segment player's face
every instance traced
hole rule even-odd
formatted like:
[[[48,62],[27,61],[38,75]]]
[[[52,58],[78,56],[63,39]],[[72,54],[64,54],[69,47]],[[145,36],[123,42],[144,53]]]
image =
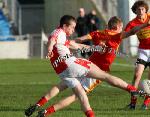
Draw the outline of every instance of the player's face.
[[[122,32],[123,27],[123,23],[118,23],[117,27],[117,31],[118,33]]]
[[[143,6],[139,7],[136,9],[136,12],[137,16],[142,16],[146,14],[146,10],[145,7],[141,7]]]
[[[68,36],[72,35],[74,33],[76,24],[73,20],[72,22],[71,20],[70,25],[67,26],[65,25],[64,29],[67,35]]]

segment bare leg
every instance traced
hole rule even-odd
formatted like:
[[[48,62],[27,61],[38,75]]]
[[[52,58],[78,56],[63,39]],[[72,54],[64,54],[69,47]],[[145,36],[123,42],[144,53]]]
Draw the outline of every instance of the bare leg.
[[[96,65],[92,64],[89,66],[91,67],[89,72],[88,75],[92,78],[98,79],[102,81],[106,81],[107,82],[113,86],[129,91],[131,94],[132,98],[131,100],[132,100],[130,104],[129,103],[129,107],[133,108],[134,110],[135,108],[136,101],[137,97],[136,99],[137,95],[137,89],[133,86],[127,83],[121,79],[117,77],[111,75],[99,69]]]
[[[75,94],[72,94],[72,95],[65,98],[61,100],[57,103],[50,106],[45,110],[42,112],[42,111],[40,112],[47,116],[50,115],[59,110],[66,107],[67,106],[68,106],[76,100],[77,100],[77,98]]]
[[[134,85],[137,89],[139,85],[139,83],[140,82],[144,69],[144,65],[140,64],[137,64],[137,66],[135,68],[133,82],[132,80],[133,87]],[[137,96],[135,96],[131,94],[130,104],[128,106],[129,109],[135,109],[137,101]],[[147,98],[148,97],[144,98],[147,99]]]
[[[34,112],[38,109],[36,108],[40,108],[38,107],[45,105],[43,104],[47,103],[47,101],[54,97],[61,91],[65,90],[67,87],[63,82],[61,82],[57,85],[53,86],[51,90],[37,102],[35,102],[37,103],[29,107],[25,110],[25,115],[27,116],[31,116],[33,113]]]
[[[75,94],[72,95],[67,97],[61,100],[57,103],[53,105],[55,110],[56,111],[57,111],[68,106],[77,100],[77,98]]]
[[[90,64],[90,70],[88,74],[89,77],[92,78],[97,79],[103,81],[105,81],[114,86],[122,89],[126,89],[128,85],[126,82],[119,78],[111,75],[103,71],[94,64],[92,64],[94,63]]]
[[[88,98],[85,91],[84,90],[80,83],[74,88],[73,87],[73,91],[78,98],[80,102],[82,110],[85,112],[88,110],[92,110],[91,109]]]
[[[62,82],[60,82],[60,83],[52,87],[49,91],[45,96],[46,99],[49,100],[54,97],[61,91],[66,90],[64,89],[69,88]]]
[[[149,67],[148,78],[150,81],[150,65]]]
[[[143,101],[142,109],[146,110],[146,108],[147,110],[150,104],[150,96],[145,96],[144,103]],[[149,81],[150,79],[150,69],[149,67],[148,76]]]
[[[136,66],[134,74],[133,84],[137,89],[139,84],[139,83],[141,79],[145,66],[141,64],[137,64],[137,68]]]
[[[47,116],[55,112],[56,111],[66,107],[67,106],[68,106],[72,103],[78,99],[79,99],[81,106],[82,109],[85,113],[87,117],[94,117],[94,113],[91,108],[89,104],[89,102],[86,94],[83,88],[80,83],[74,88],[73,87],[73,92],[76,94],[73,94],[70,96],[66,98],[65,98],[57,103],[53,105],[52,105],[45,110],[43,114]]]
[[[52,89],[44,96],[35,104],[39,106],[37,107],[43,106],[46,102],[47,104],[47,100],[48,101],[54,97],[61,91],[66,90],[64,89],[68,88],[64,82],[63,81],[58,84],[52,87]]]

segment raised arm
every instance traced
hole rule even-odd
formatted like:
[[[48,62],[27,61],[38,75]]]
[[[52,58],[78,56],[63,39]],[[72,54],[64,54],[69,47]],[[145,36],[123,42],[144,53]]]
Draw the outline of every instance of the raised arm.
[[[150,20],[146,23],[142,24],[138,26],[136,26],[127,32],[122,32],[122,36],[121,34],[122,39],[125,38],[126,38],[137,33],[140,29],[142,29],[148,26],[150,26]]]

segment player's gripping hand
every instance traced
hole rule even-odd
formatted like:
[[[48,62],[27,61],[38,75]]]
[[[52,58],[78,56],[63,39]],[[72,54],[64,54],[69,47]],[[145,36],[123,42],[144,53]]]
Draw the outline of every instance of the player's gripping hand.
[[[101,41],[100,43],[99,41],[99,46],[105,47],[107,45],[105,43],[107,42]]]
[[[49,51],[47,54],[46,59],[49,59],[53,57],[53,52]]]

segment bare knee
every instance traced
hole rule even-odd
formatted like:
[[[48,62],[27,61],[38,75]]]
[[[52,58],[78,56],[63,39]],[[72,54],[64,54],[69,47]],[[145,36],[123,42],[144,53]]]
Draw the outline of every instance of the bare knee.
[[[66,89],[68,87],[64,84],[60,83],[60,84],[53,86],[45,96],[47,100],[49,100],[54,97],[60,92]]]
[[[60,84],[55,86],[56,87],[60,90],[58,91],[63,91],[68,88],[67,85],[63,84]]]

